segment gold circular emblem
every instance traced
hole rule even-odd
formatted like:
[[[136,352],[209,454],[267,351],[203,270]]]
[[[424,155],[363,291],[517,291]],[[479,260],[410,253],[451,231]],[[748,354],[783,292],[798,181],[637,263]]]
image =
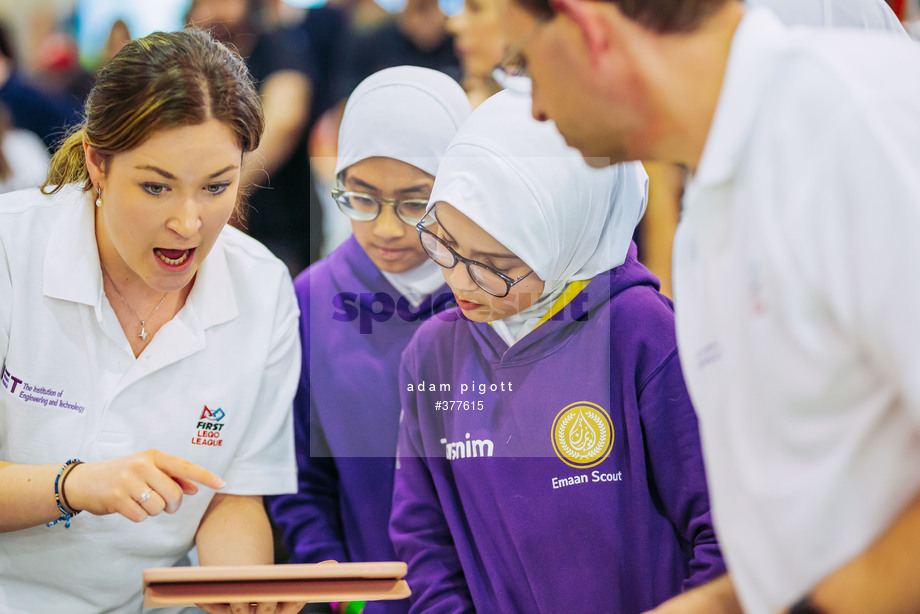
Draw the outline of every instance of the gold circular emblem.
[[[554,450],[559,458],[568,465],[577,468],[588,468],[601,463],[610,453],[614,436],[611,420],[606,411],[598,405],[587,402],[577,402],[569,405],[559,412],[553,423],[551,432]]]

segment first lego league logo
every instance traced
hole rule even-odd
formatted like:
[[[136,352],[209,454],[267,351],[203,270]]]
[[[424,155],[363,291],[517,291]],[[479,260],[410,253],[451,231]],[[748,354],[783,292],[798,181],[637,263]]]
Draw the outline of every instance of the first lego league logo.
[[[197,431],[196,435],[192,437],[191,441],[192,445],[222,446],[221,431],[224,424],[222,421],[226,414],[221,408],[215,410],[211,410],[205,405],[196,427]]]

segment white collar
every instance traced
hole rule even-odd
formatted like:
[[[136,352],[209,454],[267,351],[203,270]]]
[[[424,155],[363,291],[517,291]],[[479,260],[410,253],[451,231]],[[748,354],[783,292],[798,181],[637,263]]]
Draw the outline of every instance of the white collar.
[[[45,296],[95,306],[99,303],[102,292],[102,280],[95,234],[92,196],[90,192],[82,193],[77,185],[66,185],[56,197],[65,201],[51,231],[43,265],[43,292]]]
[[[400,273],[392,273],[380,270],[386,280],[402,295],[406,297],[414,308],[418,307],[426,298],[445,283],[441,267],[426,257],[424,262],[411,270]]]
[[[785,43],[785,28],[774,14],[767,9],[756,7],[747,10],[734,35],[721,91],[713,119],[699,164],[691,182],[696,188],[723,183],[733,176],[741,162],[741,153],[752,129],[766,90],[772,81],[771,77],[777,66],[776,54],[769,51],[780,49]]]

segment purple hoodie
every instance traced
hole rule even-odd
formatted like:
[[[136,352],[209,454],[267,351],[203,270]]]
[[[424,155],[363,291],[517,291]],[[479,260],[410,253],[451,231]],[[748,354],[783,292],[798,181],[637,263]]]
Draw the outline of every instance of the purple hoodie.
[[[434,318],[421,327],[404,353],[399,376],[403,407],[390,534],[400,559],[408,562],[414,612],[644,612],[683,590],[711,580],[725,571],[712,525],[696,418],[681,375],[670,301],[657,292],[657,280],[636,260],[634,244],[624,265],[596,277],[566,308],[509,349],[488,324]]]
[[[279,526],[293,563],[313,563],[331,559],[339,561],[379,561],[398,560],[386,531],[392,496],[394,461],[399,416],[398,370],[400,354],[424,319],[431,317],[458,317],[443,311],[454,304],[449,288],[443,286],[415,308],[384,278],[353,236],[322,261],[316,263],[295,279],[295,287],[301,310],[303,368],[294,407],[299,483],[298,494],[271,497],[270,508],[273,520]],[[364,612],[406,612],[407,602],[369,602]]]

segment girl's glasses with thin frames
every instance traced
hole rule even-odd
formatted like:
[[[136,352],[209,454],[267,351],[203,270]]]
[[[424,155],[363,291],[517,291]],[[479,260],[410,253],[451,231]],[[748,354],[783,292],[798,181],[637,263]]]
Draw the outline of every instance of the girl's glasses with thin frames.
[[[530,275],[533,270],[516,279],[510,277],[485,264],[462,257],[439,237],[419,222],[416,226],[422,246],[431,259],[440,266],[447,269],[453,269],[459,261],[465,264],[470,277],[477,286],[489,294],[498,298],[502,298],[508,295],[512,287]]]

